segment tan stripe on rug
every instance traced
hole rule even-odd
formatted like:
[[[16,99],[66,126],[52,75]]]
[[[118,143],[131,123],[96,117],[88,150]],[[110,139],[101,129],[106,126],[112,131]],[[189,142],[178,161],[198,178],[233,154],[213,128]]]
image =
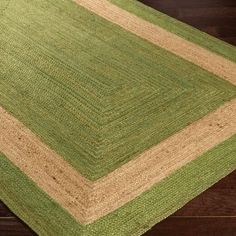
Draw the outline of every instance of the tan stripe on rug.
[[[61,157],[41,142],[39,138],[26,127],[2,108],[0,108],[0,151],[2,152],[43,190],[56,201],[81,223],[88,224],[113,211],[136,197],[164,178],[216,145],[224,141],[236,133],[236,98],[216,110],[160,143],[106,176],[94,182],[89,181],[82,176],[74,169]]]
[[[144,39],[169,51],[195,64],[216,75],[229,81],[236,86],[236,65],[235,63],[224,58],[199,46],[180,37],[158,26],[144,20],[122,9],[117,6],[106,0],[74,0],[77,4],[114,23]]]
[[[82,176],[74,169],[62,158],[49,148],[33,133],[26,127],[2,108],[0,106],[0,151],[2,152],[17,166],[39,186],[43,190],[66,209],[78,220],[82,223],[87,223],[83,220],[87,218],[87,210],[89,206],[89,200],[91,185],[90,181],[86,179]]]

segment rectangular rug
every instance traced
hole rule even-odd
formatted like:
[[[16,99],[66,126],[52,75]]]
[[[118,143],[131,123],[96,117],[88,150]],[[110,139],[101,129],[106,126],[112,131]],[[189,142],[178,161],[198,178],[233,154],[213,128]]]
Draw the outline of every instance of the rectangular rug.
[[[52,236],[134,236],[142,234],[232,171],[236,169],[236,48],[143,5],[135,0],[0,0],[0,7],[0,199],[39,235]]]

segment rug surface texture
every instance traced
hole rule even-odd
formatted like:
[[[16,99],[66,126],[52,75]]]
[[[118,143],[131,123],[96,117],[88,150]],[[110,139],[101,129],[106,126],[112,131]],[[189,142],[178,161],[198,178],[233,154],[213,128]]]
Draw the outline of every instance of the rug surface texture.
[[[0,0],[0,199],[39,235],[52,236],[140,236],[154,225],[180,208],[192,199],[225,176],[236,169],[236,48],[143,5],[136,0]]]

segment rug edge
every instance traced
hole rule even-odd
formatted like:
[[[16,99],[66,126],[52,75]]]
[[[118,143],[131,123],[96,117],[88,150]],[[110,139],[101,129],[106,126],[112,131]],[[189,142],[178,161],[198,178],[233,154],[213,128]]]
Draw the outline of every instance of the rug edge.
[[[122,207],[90,225],[84,226],[79,224],[60,206],[56,203],[48,196],[43,193],[47,198],[46,200],[51,202],[49,212],[58,211],[62,211],[63,217],[66,216],[67,221],[65,222],[67,226],[66,230],[71,229],[71,235],[75,235],[80,231],[82,235],[96,236],[98,232],[105,236],[108,232],[112,235],[123,235],[137,236],[149,230],[151,227],[167,217],[174,212],[182,207],[188,202],[227,175],[236,169],[236,159],[233,155],[229,160],[222,159],[220,154],[217,158],[215,152],[222,149],[222,147],[227,148],[229,144],[235,146],[236,135],[233,135],[232,137],[212,149],[208,152],[204,154],[194,161],[186,165],[161,182]],[[123,217],[122,215],[129,211],[130,207],[134,209],[138,209],[137,206],[143,207],[148,198],[149,197],[156,201],[151,195],[155,188],[159,188],[161,183],[162,187],[176,175],[180,177],[184,174],[191,176],[191,170],[194,171],[198,162],[202,163],[197,170],[203,172],[204,168],[207,174],[207,170],[206,166],[215,162],[218,163],[218,169],[214,176],[209,171],[209,174],[203,185],[194,190],[193,188],[189,193],[188,188],[184,187],[184,192],[181,193],[181,196],[186,196],[180,203],[177,198],[174,207],[169,202],[167,205],[167,210],[160,214],[161,213],[155,209],[152,217],[146,216],[147,220],[141,223],[136,219],[133,220],[133,226],[129,227],[123,225],[123,230],[118,234],[113,229],[112,231],[110,225],[119,226],[119,222]],[[68,231],[63,233],[59,225],[56,229],[54,225],[49,225],[47,221],[39,217],[33,219],[29,214],[25,213],[25,209],[30,209],[28,199],[24,195],[20,202],[18,198],[17,203],[10,201],[8,195],[1,194],[0,199],[8,205],[8,207],[36,232],[40,235],[46,235],[46,232],[51,232],[51,230],[57,230],[58,235],[65,235]],[[20,196],[21,194],[19,190],[15,192],[15,186],[19,180],[13,178],[13,184],[7,186],[9,192],[14,193],[15,196]],[[21,178],[27,183],[27,186],[32,185],[31,180],[22,172],[18,170],[18,175],[20,174]],[[10,168],[19,169],[7,160],[8,164]],[[39,212],[42,210],[40,205],[37,205],[37,209],[34,209],[34,212]],[[53,219],[50,215],[51,222],[56,222],[57,218]],[[236,150],[229,150],[235,155]],[[194,184],[194,180],[190,180],[190,184]],[[38,192],[36,198],[41,199]],[[172,193],[174,193],[174,189],[169,189]],[[11,176],[10,171],[7,175]],[[125,229],[130,231],[126,232],[125,233]],[[199,178],[197,174],[195,178]],[[52,217],[56,217],[55,213]],[[116,234],[111,234],[114,231]],[[38,190],[42,193],[41,189]],[[140,212],[142,216],[142,211],[140,211]],[[3,157],[2,160],[4,162]]]

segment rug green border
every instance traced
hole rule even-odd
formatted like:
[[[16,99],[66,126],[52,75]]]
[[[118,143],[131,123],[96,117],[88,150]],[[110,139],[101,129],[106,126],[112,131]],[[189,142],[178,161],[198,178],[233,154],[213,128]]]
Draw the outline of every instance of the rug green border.
[[[197,44],[228,59],[232,61],[236,62],[236,47],[233,46],[206,33],[203,32],[189,25],[171,17],[152,8],[142,3],[137,0],[107,0],[114,4],[134,14],[143,19],[159,26],[189,41]]]
[[[91,225],[83,226],[79,224],[63,209],[42,191],[26,176],[6,158],[2,155],[0,158],[0,183],[1,189],[5,189],[0,194],[0,199],[7,204],[10,208],[14,212],[40,235],[52,235],[65,236],[69,235],[96,236],[135,236],[140,235],[165,218],[180,208],[188,202],[222,178],[236,169],[236,134],[229,139],[219,145],[177,171],[132,201],[115,211],[97,221]]]

